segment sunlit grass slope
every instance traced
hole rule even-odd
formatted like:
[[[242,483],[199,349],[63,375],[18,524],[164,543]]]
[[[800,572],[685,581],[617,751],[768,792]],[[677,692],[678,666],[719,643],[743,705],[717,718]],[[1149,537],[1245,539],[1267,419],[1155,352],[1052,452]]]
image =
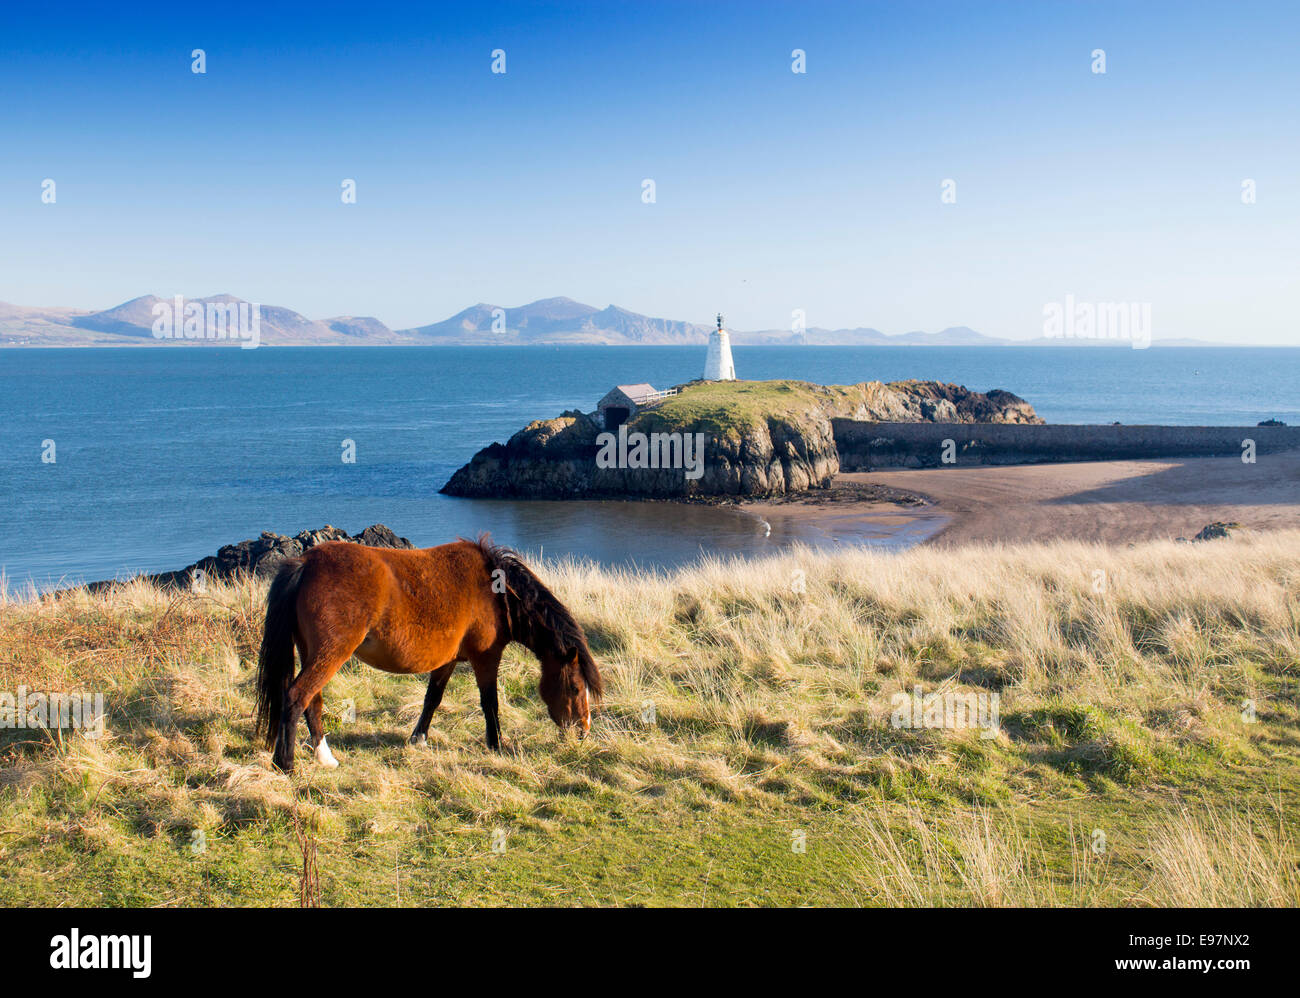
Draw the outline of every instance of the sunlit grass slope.
[[[424,685],[351,662],[326,689],[327,730],[341,769],[323,771],[303,751],[293,778],[277,774],[251,736],[252,680],[265,587],[250,583],[175,595],[134,583],[112,592],[0,604],[0,690],[102,691],[109,715],[103,738],[25,729],[0,731],[0,904],[297,905],[303,859],[294,816],[316,847],[323,904],[1295,905],[1300,899],[1300,532],[1112,548],[1066,543],[1015,548],[793,554],[764,561],[709,563],[664,575],[629,575],[572,563],[538,567],[586,627],[609,689],[586,742],[559,735],[536,696],[537,663],[515,648],[502,669],[505,753],[489,753],[470,672],[454,677],[424,750],[406,745]],[[916,689],[998,695],[999,730],[895,727],[891,696]]]

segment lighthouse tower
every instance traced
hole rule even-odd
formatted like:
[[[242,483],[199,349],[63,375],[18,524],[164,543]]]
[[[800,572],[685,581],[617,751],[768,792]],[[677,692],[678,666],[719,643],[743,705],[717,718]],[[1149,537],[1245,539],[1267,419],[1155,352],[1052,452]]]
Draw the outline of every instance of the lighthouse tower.
[[[703,378],[707,380],[736,380],[735,370],[732,358],[728,332],[723,327],[723,315],[717,314],[717,329],[711,333],[708,342],[705,368]]]

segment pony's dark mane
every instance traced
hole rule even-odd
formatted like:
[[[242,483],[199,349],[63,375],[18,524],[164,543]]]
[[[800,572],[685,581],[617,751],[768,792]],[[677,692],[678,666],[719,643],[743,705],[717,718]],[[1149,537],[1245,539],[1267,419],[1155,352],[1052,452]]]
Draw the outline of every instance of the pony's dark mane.
[[[483,533],[477,540],[468,542],[477,546],[485,558],[490,572],[500,570],[505,583],[504,599],[510,638],[523,644],[541,659],[566,660],[576,649],[582,675],[591,696],[598,697],[603,693],[603,683],[597,666],[590,652],[583,628],[561,602],[536,576],[515,550],[491,542],[490,535]]]

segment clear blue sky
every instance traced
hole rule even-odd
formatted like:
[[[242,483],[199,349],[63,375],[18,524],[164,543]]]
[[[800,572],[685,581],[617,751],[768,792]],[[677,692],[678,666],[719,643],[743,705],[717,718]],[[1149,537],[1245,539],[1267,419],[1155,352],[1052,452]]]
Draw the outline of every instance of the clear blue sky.
[[[435,321],[479,300],[508,306],[555,294],[703,323],[720,309],[736,329],[787,327],[796,307],[817,327],[873,326],[891,333],[964,324],[996,336],[1038,336],[1045,303],[1064,299],[1151,302],[1155,335],[1300,345],[1300,4],[645,3],[249,6],[245,5],[3,5],[0,30],[0,301],[102,309],[139,294],[231,294],[311,315],[373,314],[395,328]],[[190,73],[191,49],[206,49],[207,74]],[[357,180],[357,204],[340,203],[342,179]],[[492,49],[507,51],[507,74],[490,73]],[[57,181],[57,204],[40,203],[42,179]],[[943,179],[957,181],[957,204],[940,203]],[[807,74],[791,73],[792,49],[807,51]],[[1092,49],[1106,50],[1107,74],[1091,73]],[[657,204],[641,203],[642,179],[656,180]],[[1241,204],[1241,182],[1257,182],[1257,204]]]

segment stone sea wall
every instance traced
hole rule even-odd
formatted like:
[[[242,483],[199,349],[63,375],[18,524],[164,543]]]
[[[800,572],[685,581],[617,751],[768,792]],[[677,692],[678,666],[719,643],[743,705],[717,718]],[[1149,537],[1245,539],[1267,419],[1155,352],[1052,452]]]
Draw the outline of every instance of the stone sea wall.
[[[1229,427],[1054,424],[1041,425],[877,422],[833,418],[832,425],[842,471],[943,466],[944,441],[951,440],[956,465],[1032,463],[1241,455],[1248,441],[1253,441],[1256,454],[1300,448],[1300,427],[1274,426]]]

